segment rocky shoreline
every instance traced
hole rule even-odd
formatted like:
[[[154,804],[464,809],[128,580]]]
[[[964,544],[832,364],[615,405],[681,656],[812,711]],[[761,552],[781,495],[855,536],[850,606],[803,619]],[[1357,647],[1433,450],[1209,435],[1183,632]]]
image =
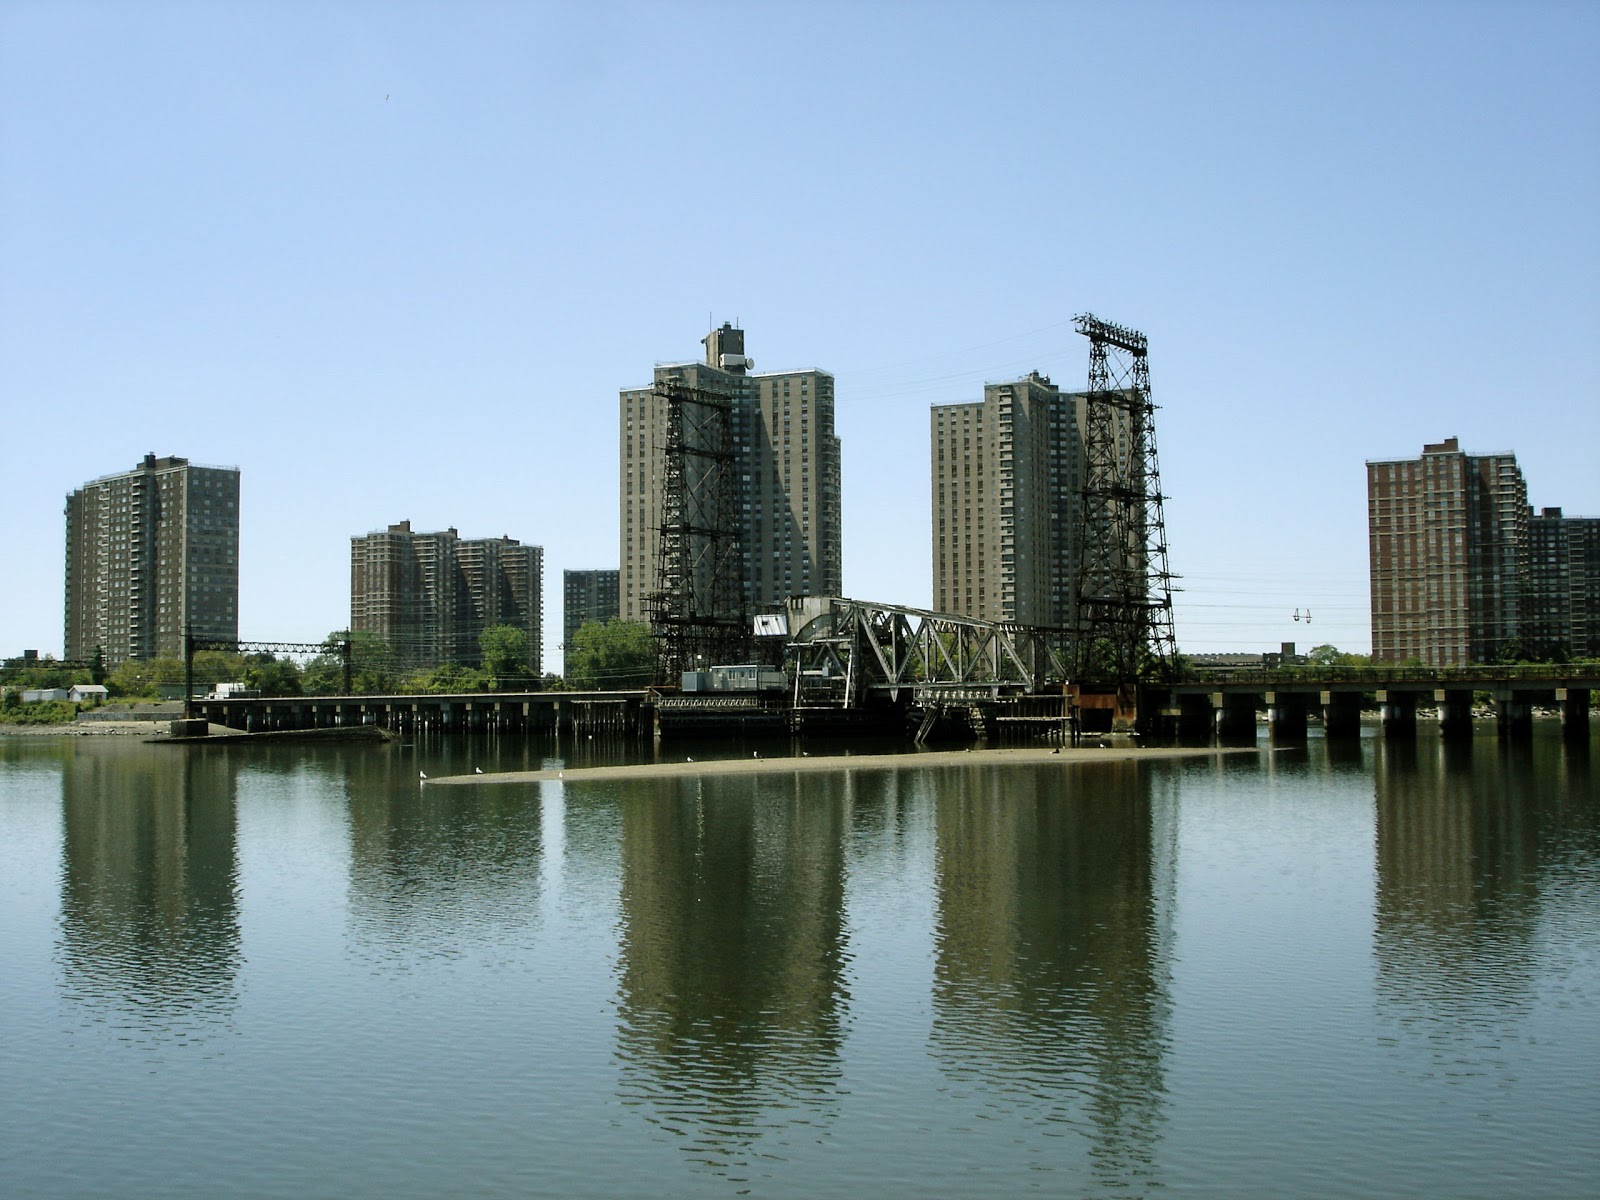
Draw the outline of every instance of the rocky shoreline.
[[[0,724],[0,737],[10,738],[55,737],[137,737],[148,739],[154,737],[166,737],[169,733],[170,720],[99,720],[91,722],[81,721],[51,725],[32,725]],[[224,729],[220,725],[212,729]]]

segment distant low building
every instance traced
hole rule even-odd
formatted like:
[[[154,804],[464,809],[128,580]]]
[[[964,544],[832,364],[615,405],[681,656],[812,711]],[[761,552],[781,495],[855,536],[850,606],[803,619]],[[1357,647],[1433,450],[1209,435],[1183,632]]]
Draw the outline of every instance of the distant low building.
[[[92,684],[73,685],[69,690],[67,698],[75,703],[94,702],[103,702],[109,698],[109,691],[104,685]]]

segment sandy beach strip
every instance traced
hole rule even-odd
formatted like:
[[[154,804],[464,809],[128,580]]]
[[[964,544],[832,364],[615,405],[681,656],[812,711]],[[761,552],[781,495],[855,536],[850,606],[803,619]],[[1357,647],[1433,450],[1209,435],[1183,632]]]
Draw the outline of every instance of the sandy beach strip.
[[[1257,753],[1254,747],[1147,747],[1113,745],[1109,747],[1045,747],[993,748],[864,755],[842,755],[673,761],[606,766],[426,777],[424,785],[456,785],[530,783],[547,781],[588,782],[736,775],[785,774],[850,770],[902,770],[945,767],[1044,764],[1070,765],[1101,762],[1209,757],[1220,754]]]

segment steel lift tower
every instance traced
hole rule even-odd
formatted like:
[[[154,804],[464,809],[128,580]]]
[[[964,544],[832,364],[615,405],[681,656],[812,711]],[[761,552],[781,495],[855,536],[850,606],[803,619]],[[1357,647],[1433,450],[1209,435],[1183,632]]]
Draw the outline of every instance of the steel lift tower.
[[[1084,468],[1077,526],[1076,634],[1075,677],[1087,683],[1114,684],[1123,692],[1153,671],[1164,678],[1174,668],[1176,650],[1172,608],[1173,577],[1169,569],[1145,334],[1085,314],[1075,317],[1077,331],[1090,340],[1090,364],[1083,432]]]
[[[676,685],[683,671],[719,664],[741,663],[748,658],[750,631],[744,608],[732,426],[732,397],[669,378],[656,383],[656,394],[664,409],[666,425],[656,590],[646,599],[657,647],[656,682]]]

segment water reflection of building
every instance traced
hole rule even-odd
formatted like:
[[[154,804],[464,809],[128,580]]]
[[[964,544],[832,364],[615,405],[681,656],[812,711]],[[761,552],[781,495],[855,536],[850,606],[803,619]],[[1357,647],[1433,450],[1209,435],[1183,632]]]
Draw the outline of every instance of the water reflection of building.
[[[1539,928],[1565,900],[1575,876],[1562,870],[1562,851],[1593,836],[1599,778],[1586,753],[1575,754],[1552,737],[1521,746],[1480,738],[1469,744],[1427,739],[1378,745],[1375,773],[1377,881],[1375,943],[1378,995],[1388,1014],[1440,1045],[1442,1053],[1459,1062],[1493,1058],[1506,1029],[1483,1026],[1483,1013],[1501,1012],[1509,1023],[1522,1020],[1536,1004]]]
[[[84,740],[65,759],[63,771],[62,972],[66,994],[83,1005],[126,1011],[128,1018],[147,1034],[193,1033],[192,1024],[229,1013],[236,1001],[236,978],[240,966],[235,787],[225,756],[164,747],[149,750]]]
[[[619,1054],[624,1064],[624,1096],[648,1103],[654,1120],[685,1133],[688,1150],[726,1154],[749,1144],[774,1109],[825,1107],[839,1075],[844,970],[843,849],[845,775],[806,775],[803,796],[799,778],[657,780],[630,796],[622,815],[622,913]]]
[[[341,767],[347,786],[350,835],[349,912],[357,941],[402,948],[404,953],[388,960],[397,964],[415,953],[437,950],[455,954],[466,944],[502,941],[518,936],[538,920],[543,852],[543,806],[538,794],[514,787],[427,788],[419,786],[417,759],[410,755],[352,752]],[[430,766],[430,770],[445,775],[453,768]]]
[[[1156,886],[1171,869],[1169,848],[1153,829],[1148,773],[1132,762],[1068,769],[968,770],[941,780],[937,803],[937,935],[932,1043],[946,1073],[973,1078],[1001,1091],[1046,1100],[1045,1117],[1087,1130],[1097,1174],[1123,1182],[1151,1175],[1160,1111],[1169,990],[1166,918]]]

